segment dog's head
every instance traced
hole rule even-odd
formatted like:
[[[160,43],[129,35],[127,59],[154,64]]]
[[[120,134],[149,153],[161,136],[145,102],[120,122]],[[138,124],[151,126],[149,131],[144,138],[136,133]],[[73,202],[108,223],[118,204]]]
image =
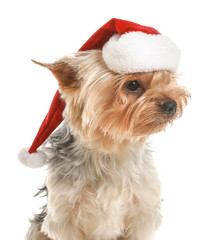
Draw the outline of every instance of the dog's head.
[[[139,73],[119,74],[110,71],[103,60],[101,50],[89,50],[91,51],[79,52],[73,55],[64,57],[52,64],[37,63],[50,69],[58,81],[61,94],[66,103],[66,107],[63,114],[70,124],[83,138],[91,141],[109,139],[120,142],[125,141],[137,141],[147,136],[165,129],[166,126],[178,117],[182,116],[183,106],[186,105],[189,94],[185,89],[179,86],[176,81],[177,77],[175,73],[168,71],[140,72]]]

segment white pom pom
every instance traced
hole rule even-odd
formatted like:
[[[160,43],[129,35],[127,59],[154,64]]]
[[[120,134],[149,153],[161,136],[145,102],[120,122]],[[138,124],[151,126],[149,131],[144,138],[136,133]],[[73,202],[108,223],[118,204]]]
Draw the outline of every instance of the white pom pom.
[[[47,157],[45,153],[44,152],[39,150],[35,153],[31,153],[31,154],[28,152],[28,148],[25,148],[21,149],[18,155],[18,158],[21,163],[28,167],[35,168],[39,168],[45,165]]]

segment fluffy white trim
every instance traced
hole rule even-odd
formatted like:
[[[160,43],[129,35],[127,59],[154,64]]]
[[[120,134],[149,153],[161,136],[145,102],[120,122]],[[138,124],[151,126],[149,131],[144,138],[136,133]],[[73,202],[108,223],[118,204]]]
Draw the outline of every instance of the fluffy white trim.
[[[45,153],[44,152],[39,150],[35,153],[31,153],[31,155],[28,151],[28,148],[24,148],[22,149],[21,149],[18,155],[18,158],[21,163],[28,167],[34,168],[38,168],[43,166],[46,162],[47,157]]]
[[[109,69],[115,72],[120,73],[146,72],[160,70],[166,70],[175,71],[179,63],[180,57],[180,52],[176,45],[172,41],[171,39],[166,36],[160,34],[156,35],[148,34],[140,32],[131,32],[121,35],[115,33],[103,47],[102,52],[103,58],[105,62]]]

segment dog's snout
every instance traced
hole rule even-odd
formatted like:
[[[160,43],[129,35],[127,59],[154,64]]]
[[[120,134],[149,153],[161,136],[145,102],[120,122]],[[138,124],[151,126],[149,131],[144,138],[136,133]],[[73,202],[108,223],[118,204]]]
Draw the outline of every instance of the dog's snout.
[[[162,105],[161,106],[161,107],[164,111],[165,112],[167,113],[169,117],[171,117],[176,113],[177,105],[176,101],[172,100],[166,102]]]

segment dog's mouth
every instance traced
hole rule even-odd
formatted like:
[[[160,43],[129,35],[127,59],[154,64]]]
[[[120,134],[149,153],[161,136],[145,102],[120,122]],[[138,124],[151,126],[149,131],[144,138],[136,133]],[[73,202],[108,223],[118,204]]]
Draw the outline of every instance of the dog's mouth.
[[[138,136],[149,135],[163,131],[168,125],[172,125],[175,119],[181,116],[181,110],[177,107],[177,103],[176,102],[171,100],[165,104],[159,105],[159,107],[151,114],[142,114],[141,119],[134,127],[133,130],[134,135]]]

